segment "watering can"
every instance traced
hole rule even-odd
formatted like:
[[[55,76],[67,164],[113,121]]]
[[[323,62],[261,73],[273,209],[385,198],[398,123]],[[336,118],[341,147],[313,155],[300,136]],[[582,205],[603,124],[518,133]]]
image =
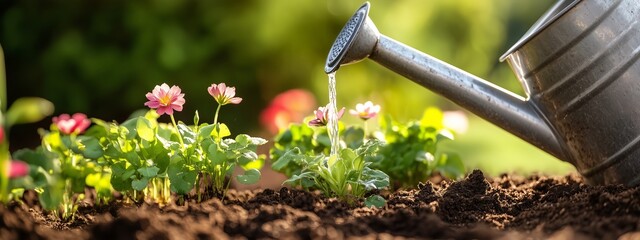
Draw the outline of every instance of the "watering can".
[[[640,184],[640,60],[640,0],[560,0],[551,7],[512,48],[499,59],[509,63],[525,91],[526,97],[518,96],[482,79],[381,34],[368,16],[370,6],[368,2],[361,6],[344,26],[330,49],[325,66],[325,73],[333,73],[342,65],[353,63],[368,58],[448,99],[557,158],[572,163],[589,184],[623,184],[631,186]]]

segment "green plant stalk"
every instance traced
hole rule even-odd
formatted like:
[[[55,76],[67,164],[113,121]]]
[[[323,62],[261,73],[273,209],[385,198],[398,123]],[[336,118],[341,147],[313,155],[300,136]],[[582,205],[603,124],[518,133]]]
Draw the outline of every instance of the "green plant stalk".
[[[183,149],[185,147],[184,144],[182,137],[179,130],[178,129],[175,119],[173,115],[174,114],[170,114],[170,117],[173,125],[176,130],[177,134],[178,134],[178,138],[181,145],[181,149]]]
[[[218,104],[214,117],[214,123],[213,121],[214,126],[216,123],[217,125],[219,112],[220,110],[222,105],[220,104]]]
[[[62,208],[62,216],[62,220],[67,221],[73,218],[74,212],[73,210],[75,209],[73,201],[72,202],[73,197],[73,193],[71,189],[71,183],[69,179],[65,180],[65,190],[63,195]]]
[[[195,189],[197,194],[197,202],[201,202],[201,196],[202,191],[200,189],[200,182],[202,178],[200,177],[205,173],[201,173],[196,175]]]

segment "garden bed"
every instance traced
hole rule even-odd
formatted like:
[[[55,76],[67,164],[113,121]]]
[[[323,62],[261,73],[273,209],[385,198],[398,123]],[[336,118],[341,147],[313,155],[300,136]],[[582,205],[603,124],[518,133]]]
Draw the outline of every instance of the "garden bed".
[[[620,186],[586,186],[579,176],[572,175],[561,177],[532,176],[527,178],[509,175],[487,180],[480,171],[475,171],[464,179],[454,182],[434,180],[414,190],[402,190],[391,193],[379,193],[387,199],[387,205],[380,209],[349,205],[334,199],[322,197],[321,193],[283,188],[278,190],[237,191],[230,190],[223,201],[217,198],[210,199],[198,204],[189,200],[182,206],[173,204],[163,207],[145,204],[139,206],[116,204],[105,207],[84,206],[80,208],[75,220],[70,223],[60,223],[40,211],[37,203],[29,200],[28,194],[24,205],[14,204],[7,207],[0,207],[0,239],[215,239],[238,238],[328,238],[333,239],[352,238],[370,238],[389,239],[393,237],[428,238],[485,239],[535,237],[556,237],[560,239],[610,239],[622,236],[640,237],[640,233],[636,233],[640,224],[640,189]]]

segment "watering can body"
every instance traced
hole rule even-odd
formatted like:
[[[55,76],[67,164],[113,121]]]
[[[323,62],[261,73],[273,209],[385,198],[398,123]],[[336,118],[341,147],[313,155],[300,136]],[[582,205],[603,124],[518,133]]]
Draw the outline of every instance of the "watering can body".
[[[447,98],[472,112],[560,159],[572,163],[590,184],[617,184],[636,185],[640,183],[640,60],[640,2],[636,0],[561,0],[546,12],[522,38],[500,59],[508,62],[525,90],[526,96],[521,97],[381,34],[368,16],[369,3],[365,3],[351,18],[339,34],[328,55],[325,72],[334,72],[342,65],[353,63],[368,58]]]

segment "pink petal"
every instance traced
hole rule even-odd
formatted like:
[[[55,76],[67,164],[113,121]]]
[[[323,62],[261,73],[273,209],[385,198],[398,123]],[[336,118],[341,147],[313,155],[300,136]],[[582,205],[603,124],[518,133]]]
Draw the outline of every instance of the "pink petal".
[[[157,101],[158,99],[153,93],[149,92],[144,96],[150,101],[155,101],[153,100]]]
[[[207,88],[208,93],[213,97],[215,98],[217,95],[217,86],[216,84],[212,84],[211,86]]]
[[[173,104],[169,107],[172,109],[176,111],[181,111],[183,110],[183,106],[181,105],[175,104]]]
[[[164,107],[158,107],[156,111],[158,115],[162,115],[166,112],[166,108]]]
[[[322,119],[324,116],[324,112],[321,106],[320,108],[317,109],[319,110],[314,110],[314,113],[316,117],[316,119]]]
[[[309,127],[310,126],[325,126],[325,125],[321,120],[317,119],[314,119],[308,122]]]
[[[224,95],[228,98],[232,98],[234,97],[236,92],[235,87],[228,87],[225,92]]]
[[[225,83],[222,83],[218,84],[218,92],[221,96],[222,95],[226,92],[227,87]]]
[[[61,132],[65,134],[71,134],[73,131],[76,124],[76,121],[72,119],[67,119],[69,120],[58,121],[56,124],[57,127],[60,131]]]
[[[359,112],[353,109],[350,109],[349,112],[350,114],[355,116],[359,116],[361,114]]]
[[[232,97],[234,98],[230,98],[229,101],[230,103],[235,104],[239,104],[242,100],[242,98],[238,97]]]
[[[338,114],[338,119],[340,119],[343,115],[345,111],[345,110],[344,106],[339,112],[338,110],[337,116]]]
[[[83,133],[91,124],[91,121],[89,119],[85,119],[77,123],[77,125],[75,127],[74,132],[75,132],[79,134]]]
[[[164,83],[160,86],[160,90],[165,93],[168,93],[170,91],[170,87],[165,83]]]
[[[173,85],[175,86],[172,86],[168,92],[168,95],[171,97],[180,95],[181,91],[181,89],[177,86]]]
[[[159,107],[160,105],[160,104],[157,100],[154,100],[146,102],[145,101],[144,105],[149,107],[150,108],[154,109]]]
[[[53,117],[52,121],[55,123],[59,122],[60,121],[69,120],[71,118],[70,115],[65,113],[66,114],[62,114],[57,117]]]

